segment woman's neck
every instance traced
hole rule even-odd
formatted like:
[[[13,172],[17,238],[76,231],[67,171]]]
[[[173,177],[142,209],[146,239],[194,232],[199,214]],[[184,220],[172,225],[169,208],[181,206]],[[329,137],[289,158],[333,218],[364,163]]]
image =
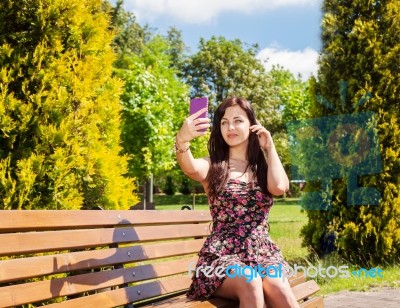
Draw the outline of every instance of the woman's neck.
[[[244,162],[248,162],[247,155],[247,149],[237,150],[231,148],[229,152],[229,159],[236,160]]]
[[[229,157],[230,162],[231,160],[240,162],[244,163],[248,163],[248,160],[241,157],[239,158],[233,157]]]

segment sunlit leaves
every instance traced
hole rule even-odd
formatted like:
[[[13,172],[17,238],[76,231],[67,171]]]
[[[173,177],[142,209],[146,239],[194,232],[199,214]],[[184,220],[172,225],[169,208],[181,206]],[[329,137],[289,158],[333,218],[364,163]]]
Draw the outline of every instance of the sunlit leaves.
[[[111,45],[113,33],[109,31],[108,15],[102,11],[102,0],[13,1],[7,0],[0,3],[0,144],[0,196],[2,208],[11,209],[45,208],[52,209],[77,209],[84,205],[126,209],[137,202],[137,198],[133,193],[134,186],[131,179],[124,176],[127,172],[127,157],[120,157],[120,109],[119,98],[122,82],[112,76],[112,65],[115,58]]]

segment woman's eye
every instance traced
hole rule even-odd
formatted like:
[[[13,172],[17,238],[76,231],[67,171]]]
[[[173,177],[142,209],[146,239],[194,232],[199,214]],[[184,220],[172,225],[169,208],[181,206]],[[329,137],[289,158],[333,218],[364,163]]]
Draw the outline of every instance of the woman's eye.
[[[239,120],[235,120],[235,123],[241,123],[243,121],[241,120],[237,119]]]

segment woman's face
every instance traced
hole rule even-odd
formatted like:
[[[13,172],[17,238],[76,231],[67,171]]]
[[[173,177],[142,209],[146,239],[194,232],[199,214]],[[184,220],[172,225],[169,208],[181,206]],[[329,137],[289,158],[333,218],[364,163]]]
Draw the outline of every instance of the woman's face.
[[[238,105],[233,106],[229,107],[225,110],[225,113],[220,122],[222,136],[226,143],[231,147],[243,145],[247,147],[250,130],[250,122],[245,111]]]

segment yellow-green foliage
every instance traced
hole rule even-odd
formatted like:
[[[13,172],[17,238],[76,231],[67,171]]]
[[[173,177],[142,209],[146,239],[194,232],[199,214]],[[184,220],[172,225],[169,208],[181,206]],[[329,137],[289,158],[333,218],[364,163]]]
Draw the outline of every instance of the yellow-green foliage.
[[[82,206],[100,206],[110,209],[127,209],[138,201],[132,180],[124,176],[127,171],[127,157],[120,156],[120,109],[119,98],[123,83],[112,76],[112,64],[115,58],[111,45],[113,34],[109,29],[108,13],[102,11],[102,0],[66,0],[44,1],[40,0],[20,1],[4,0],[0,5],[0,209],[78,209]]]
[[[334,116],[339,113],[348,113],[373,112],[376,118],[376,127],[374,128],[379,139],[379,159],[383,165],[380,172],[372,174],[362,174],[357,177],[358,187],[371,187],[380,193],[381,197],[378,204],[348,205],[346,198],[349,188],[347,184],[348,179],[338,179],[333,182],[332,210],[328,211],[309,211],[310,222],[303,229],[306,245],[313,246],[316,251],[321,252],[325,234],[335,235],[336,247],[342,255],[357,263],[372,264],[390,262],[399,262],[400,258],[400,97],[400,4],[399,0],[375,1],[346,1],[324,0],[324,17],[322,23],[323,48],[318,79],[314,94],[320,94],[335,107],[333,111],[319,104],[315,104],[312,114],[313,117]],[[347,97],[340,96],[338,86],[339,81],[348,81]],[[361,98],[367,93],[371,93],[370,99],[359,104]]]

